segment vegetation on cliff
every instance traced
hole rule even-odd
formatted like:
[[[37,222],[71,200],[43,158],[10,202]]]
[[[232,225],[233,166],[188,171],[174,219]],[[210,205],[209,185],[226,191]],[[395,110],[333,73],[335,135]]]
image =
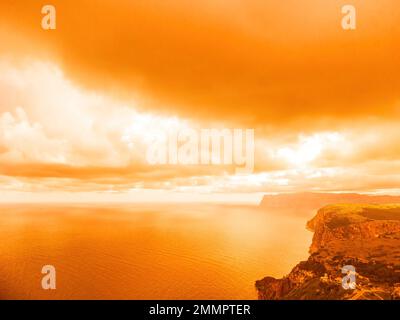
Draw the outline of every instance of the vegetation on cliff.
[[[307,223],[307,227],[314,232],[313,240],[310,249],[310,256],[307,261],[300,262],[286,277],[279,279],[268,277],[256,282],[259,299],[400,299],[400,204],[371,205],[361,204],[341,204],[339,205],[330,205],[320,209],[315,217]],[[345,290],[342,286],[342,266],[351,265],[356,268],[356,288]]]

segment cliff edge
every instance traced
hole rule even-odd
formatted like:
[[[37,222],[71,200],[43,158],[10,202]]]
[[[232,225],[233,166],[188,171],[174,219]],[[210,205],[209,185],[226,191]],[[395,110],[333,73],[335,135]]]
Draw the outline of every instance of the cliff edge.
[[[307,261],[300,262],[288,275],[281,279],[269,277],[256,281],[256,287],[259,299],[275,300],[288,299],[400,299],[400,204],[371,205],[361,204],[342,204],[323,207],[312,220],[307,223],[307,228],[314,232],[312,243],[310,247],[310,255]],[[347,275],[342,273],[342,267],[349,265],[355,266],[356,276],[356,288],[345,290],[342,286],[342,278]]]

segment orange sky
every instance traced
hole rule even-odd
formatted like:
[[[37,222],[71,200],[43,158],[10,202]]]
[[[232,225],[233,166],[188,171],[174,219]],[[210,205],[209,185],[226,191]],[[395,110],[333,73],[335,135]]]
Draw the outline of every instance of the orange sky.
[[[345,32],[341,27],[341,6],[349,2],[335,0],[233,1],[127,1],[51,1],[57,10],[57,30],[45,31],[41,29],[41,1],[4,1],[0,3],[0,189],[4,195],[25,192],[47,194],[53,192],[127,192],[147,189],[206,194],[249,192],[253,193],[315,190],[399,193],[400,175],[400,129],[398,125],[400,114],[400,4],[395,0],[351,0],[357,9],[357,30]],[[256,137],[255,173],[238,177],[227,167],[148,166],[144,160],[142,143],[151,130],[171,123],[200,127],[254,128]],[[137,135],[133,149],[122,139],[128,132]]]

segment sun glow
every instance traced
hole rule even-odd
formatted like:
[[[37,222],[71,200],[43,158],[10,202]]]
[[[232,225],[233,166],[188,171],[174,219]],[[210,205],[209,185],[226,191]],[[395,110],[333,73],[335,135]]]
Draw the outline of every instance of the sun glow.
[[[283,147],[278,149],[276,155],[289,163],[299,167],[308,165],[309,164],[322,154],[323,151],[329,148],[335,147],[337,143],[343,140],[344,138],[340,133],[334,132],[333,133],[329,132],[330,133],[319,133],[309,136],[300,135],[297,145],[287,147]]]

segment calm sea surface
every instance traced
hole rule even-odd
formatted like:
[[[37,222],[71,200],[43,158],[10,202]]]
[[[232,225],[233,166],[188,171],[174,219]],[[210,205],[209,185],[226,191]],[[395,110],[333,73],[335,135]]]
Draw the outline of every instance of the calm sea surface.
[[[312,236],[304,227],[309,215],[288,214],[277,209],[271,212],[248,206],[190,204],[180,205],[49,205],[22,205],[0,205],[0,299],[256,299],[254,281],[268,275],[280,277],[287,273],[301,260],[307,258]],[[53,291],[41,290],[41,270],[44,265],[55,265],[57,272],[57,289]]]

